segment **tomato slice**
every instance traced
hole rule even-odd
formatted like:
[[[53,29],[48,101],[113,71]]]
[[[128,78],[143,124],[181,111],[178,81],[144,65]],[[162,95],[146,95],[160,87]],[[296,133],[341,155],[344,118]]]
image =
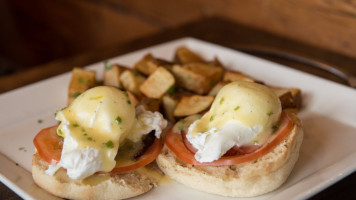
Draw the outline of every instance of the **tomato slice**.
[[[51,164],[55,164],[60,160],[63,143],[61,137],[58,136],[56,132],[58,125],[50,127],[41,130],[35,137],[33,141],[34,145],[36,148],[38,153],[41,157],[43,159],[47,162]]]
[[[55,164],[59,162],[61,155],[63,143],[61,138],[56,134],[57,126],[51,126],[53,127],[46,128],[42,130],[35,136],[34,140],[34,144],[36,148],[38,153],[41,157],[43,159],[47,162],[51,164]],[[116,166],[110,173],[115,174],[130,171],[144,166],[150,163],[155,160],[160,153],[162,148],[162,140],[156,138],[154,142],[147,149],[136,161],[129,164]]]
[[[170,129],[166,134],[165,143],[170,150],[179,158],[183,161],[189,164],[200,166],[217,166],[232,165],[250,161],[262,156],[269,152],[271,149],[281,142],[290,131],[293,127],[293,122],[291,118],[286,114],[282,112],[280,124],[279,128],[274,133],[273,137],[271,137],[271,140],[253,152],[241,155],[225,156],[215,161],[211,162],[206,162],[202,163],[198,161],[194,158],[194,154],[185,146],[183,139],[180,133],[175,132]]]

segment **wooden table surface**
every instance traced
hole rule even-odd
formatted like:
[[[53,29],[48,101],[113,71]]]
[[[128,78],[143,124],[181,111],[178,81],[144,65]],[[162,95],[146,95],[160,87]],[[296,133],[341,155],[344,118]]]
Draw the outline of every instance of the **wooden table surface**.
[[[277,62],[323,77],[345,85],[345,81],[333,75],[293,60],[267,55],[259,50],[270,50],[287,53],[327,64],[345,72],[348,75],[356,76],[356,58],[350,57],[311,46],[295,41],[242,25],[234,23],[224,19],[216,17],[212,17],[196,21],[189,24],[171,29],[139,39],[125,43],[112,49],[102,49],[69,58],[58,60],[39,66],[34,67],[20,73],[9,75],[4,77],[0,77],[0,93],[15,89],[71,70],[75,66],[83,66],[146,47],[165,42],[175,39],[188,36],[193,37],[235,49],[254,50],[252,54]],[[356,193],[353,191],[356,187],[356,174],[355,172],[339,182],[310,198],[311,199],[356,199]],[[0,188],[0,199],[22,199],[1,183]]]

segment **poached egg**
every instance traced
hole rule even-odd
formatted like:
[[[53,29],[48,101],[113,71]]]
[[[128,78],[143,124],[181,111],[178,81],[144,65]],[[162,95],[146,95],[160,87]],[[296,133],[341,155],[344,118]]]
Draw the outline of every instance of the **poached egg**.
[[[83,179],[99,171],[104,172],[110,172],[116,165],[115,157],[117,156],[118,149],[125,139],[128,139],[135,142],[141,140],[142,136],[155,129],[155,135],[158,139],[162,131],[167,125],[167,122],[160,113],[147,111],[142,107],[135,108],[131,103],[127,93],[113,87],[105,86],[99,86],[90,89],[83,93],[74,100],[72,104],[56,113],[56,119],[61,122],[56,133],[64,138],[62,152],[60,161],[54,165],[50,165],[46,173],[52,175],[61,167],[65,168],[69,177],[73,179]]]
[[[260,145],[264,143],[273,132],[273,128],[279,120],[282,108],[278,97],[268,87],[255,83],[240,81],[236,81],[228,84],[221,89],[217,95],[209,111],[205,113],[201,119],[197,120],[189,126],[187,137],[188,141],[196,148],[195,159],[200,162],[211,162],[220,158],[230,149],[235,146],[240,147],[246,145]]]

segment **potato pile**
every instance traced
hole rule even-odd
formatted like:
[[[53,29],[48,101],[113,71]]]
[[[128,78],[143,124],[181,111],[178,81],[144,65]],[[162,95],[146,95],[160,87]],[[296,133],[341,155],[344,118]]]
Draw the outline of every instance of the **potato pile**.
[[[170,122],[174,122],[179,119],[186,116],[203,112],[209,109],[218,91],[225,85],[230,82],[238,80],[263,83],[247,75],[240,72],[226,70],[217,57],[211,61],[207,61],[186,47],[182,46],[177,48],[172,62],[156,58],[149,54],[146,55],[131,68],[117,64],[104,63],[104,81],[100,83],[95,80],[95,71],[92,71],[80,68],[74,68],[68,92],[68,104],[70,104],[76,97],[89,88],[99,85],[106,85],[116,87],[127,92],[131,101],[134,105],[140,104],[145,106],[147,110],[156,111],[161,111]],[[301,90],[294,88],[282,88],[269,86],[280,99],[282,104],[283,109],[291,109],[298,111],[301,105]]]

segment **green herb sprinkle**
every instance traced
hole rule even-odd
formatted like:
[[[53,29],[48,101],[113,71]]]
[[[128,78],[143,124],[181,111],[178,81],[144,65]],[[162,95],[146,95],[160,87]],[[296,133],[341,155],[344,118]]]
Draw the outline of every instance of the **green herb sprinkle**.
[[[114,146],[113,142],[110,140],[104,143],[107,148],[113,148]]]
[[[122,122],[122,121],[121,117],[117,116],[119,117],[116,117],[115,122],[120,125]]]

